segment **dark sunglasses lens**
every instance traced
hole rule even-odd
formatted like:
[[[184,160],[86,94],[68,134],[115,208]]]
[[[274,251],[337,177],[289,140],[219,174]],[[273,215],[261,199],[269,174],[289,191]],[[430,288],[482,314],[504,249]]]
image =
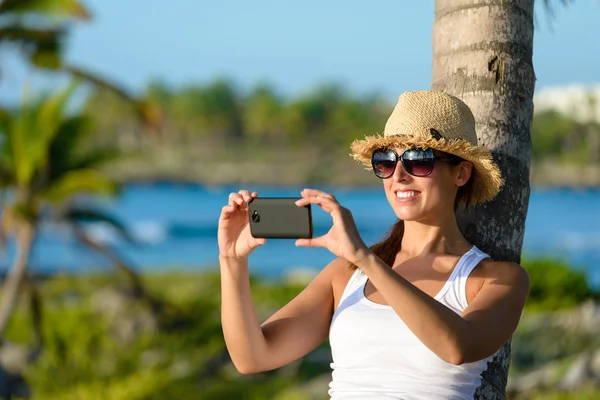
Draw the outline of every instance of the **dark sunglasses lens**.
[[[408,173],[415,176],[428,176],[433,170],[435,157],[431,149],[424,150],[420,149],[409,149],[402,154],[402,162],[403,166]]]
[[[397,161],[395,153],[391,151],[379,150],[373,151],[372,160],[372,164],[375,175],[380,178],[387,178],[393,174],[396,166]]]

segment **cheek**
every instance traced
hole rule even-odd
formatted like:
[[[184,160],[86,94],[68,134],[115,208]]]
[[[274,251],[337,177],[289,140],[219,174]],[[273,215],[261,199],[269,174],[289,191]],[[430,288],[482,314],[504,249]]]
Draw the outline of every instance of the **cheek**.
[[[454,190],[456,189],[455,178],[448,170],[443,170],[436,168],[432,174],[430,175],[431,179],[429,190],[433,193],[435,193],[435,196],[441,198],[449,197],[453,196]]]

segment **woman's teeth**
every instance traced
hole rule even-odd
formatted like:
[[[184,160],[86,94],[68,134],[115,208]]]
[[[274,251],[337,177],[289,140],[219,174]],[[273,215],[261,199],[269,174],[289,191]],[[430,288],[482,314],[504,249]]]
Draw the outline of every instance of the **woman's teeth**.
[[[419,192],[411,191],[403,191],[401,192],[400,191],[396,192],[396,197],[404,199],[416,196],[418,193]]]

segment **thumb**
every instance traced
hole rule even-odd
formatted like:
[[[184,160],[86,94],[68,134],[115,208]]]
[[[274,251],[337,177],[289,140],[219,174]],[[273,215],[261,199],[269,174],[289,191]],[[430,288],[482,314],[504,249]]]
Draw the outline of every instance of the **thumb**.
[[[324,235],[320,237],[309,239],[297,239],[295,245],[299,247],[325,247],[324,239]]]
[[[260,246],[264,245],[266,243],[266,239],[264,238],[252,238],[250,242],[250,247],[253,249]]]

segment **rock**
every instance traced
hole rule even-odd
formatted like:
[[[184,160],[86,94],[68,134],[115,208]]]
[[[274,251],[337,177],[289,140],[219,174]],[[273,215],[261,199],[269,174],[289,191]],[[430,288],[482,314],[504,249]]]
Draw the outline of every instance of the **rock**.
[[[569,390],[574,389],[582,385],[584,382],[593,377],[589,367],[590,365],[591,356],[589,352],[585,352],[578,357],[571,365],[563,377],[558,385],[558,388],[564,390]]]
[[[129,344],[142,333],[152,332],[156,332],[158,328],[158,321],[152,312],[138,302],[132,297],[114,288],[109,287],[98,290],[91,298],[91,302],[92,306],[97,313],[105,317],[116,340],[123,344]]]
[[[531,329],[543,329],[551,327],[559,327],[571,332],[594,333],[600,331],[600,305],[591,300],[572,309],[566,310],[538,313],[525,313],[520,323],[524,327]]]
[[[29,386],[25,381],[23,377],[19,374],[14,374],[9,372],[0,366],[0,398],[4,399],[21,398],[29,398],[32,396],[32,392]]]
[[[148,369],[153,368],[159,365],[164,359],[164,355],[163,351],[156,349],[148,349],[141,354],[140,362],[143,367]]]
[[[555,318],[555,322],[562,327],[571,331],[598,332],[600,329],[600,307],[593,301],[588,301],[574,309],[558,313]]]
[[[517,393],[528,392],[538,390],[538,389],[551,386],[556,381],[557,377],[558,367],[559,367],[558,363],[551,363],[517,377],[510,376],[508,380],[507,388],[510,392]]]
[[[0,364],[5,371],[12,374],[19,374],[24,372],[29,362],[29,351],[26,346],[5,341],[4,341],[0,348]]]
[[[179,358],[170,366],[169,371],[170,374],[173,379],[179,379],[187,377],[193,372],[193,367],[189,360],[183,358]]]
[[[591,357],[590,361],[590,365],[589,365],[591,373],[597,378],[600,379],[600,349],[596,349],[598,350],[594,351]]]
[[[26,346],[9,342],[10,341],[3,341],[0,350],[0,398],[7,399],[18,397],[28,398],[31,397],[31,389],[25,381],[22,375],[30,362],[32,353]]]

